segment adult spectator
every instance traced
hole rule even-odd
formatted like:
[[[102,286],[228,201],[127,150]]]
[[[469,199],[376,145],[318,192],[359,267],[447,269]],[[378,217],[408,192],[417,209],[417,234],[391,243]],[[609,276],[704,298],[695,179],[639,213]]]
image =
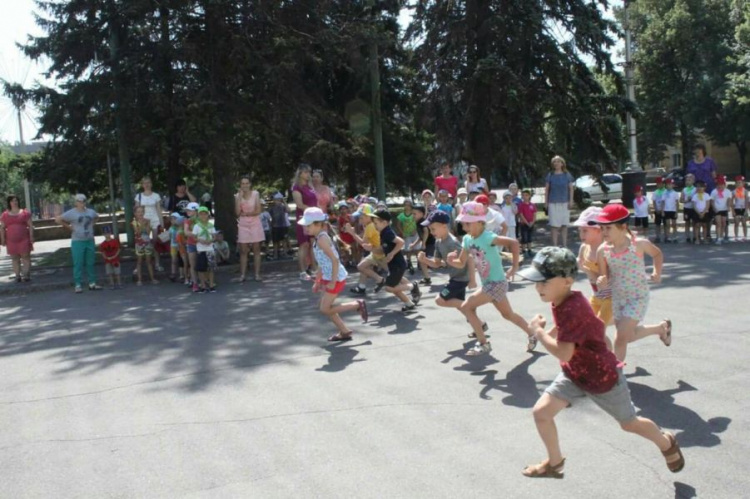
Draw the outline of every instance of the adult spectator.
[[[86,206],[87,197],[83,194],[76,194],[74,208],[55,218],[57,223],[71,230],[71,249],[75,287],[75,293],[82,293],[82,280],[84,267],[86,269],[89,290],[99,290],[103,289],[96,284],[95,261],[94,225],[99,215],[92,209]]]
[[[685,173],[694,175],[696,181],[703,181],[706,185],[706,192],[710,194],[716,188],[717,166],[714,160],[706,155],[706,148],[704,144],[696,144],[693,150],[693,158],[689,162]],[[715,211],[712,204],[708,212],[708,219],[706,236],[710,241],[712,224],[715,215]]]
[[[152,241],[156,242],[160,229],[163,225],[161,196],[152,190],[152,179],[148,176],[144,176],[141,180],[141,185],[142,191],[136,194],[134,208],[140,206],[144,206],[144,218],[149,220],[152,233],[150,235]],[[164,270],[159,261],[159,251],[154,251],[155,267],[157,271],[163,272]]]
[[[16,282],[26,282],[30,280],[31,254],[33,250],[34,232],[32,217],[29,211],[20,209],[19,198],[11,194],[7,199],[7,209],[0,216],[0,245],[5,246],[8,254],[11,258]]]
[[[317,198],[317,205],[324,213],[329,214],[333,212],[333,207],[336,201],[335,196],[329,186],[324,183],[323,171],[320,169],[315,169],[312,174],[312,185],[315,190]]]
[[[235,197],[235,212],[238,219],[238,236],[237,240],[240,254],[240,282],[245,282],[250,246],[252,245],[254,260],[254,279],[257,283],[262,281],[260,274],[261,264],[261,243],[266,240],[260,216],[262,212],[260,196],[258,190],[251,190],[251,181],[249,176],[243,176],[240,181],[240,188]]]
[[[489,194],[490,188],[487,180],[481,177],[480,169],[475,165],[471,165],[467,171],[467,178],[464,186],[469,194],[473,191],[478,191],[485,194]]]
[[[567,170],[565,160],[559,156],[554,156],[551,161],[552,171],[546,176],[545,197],[546,208],[551,229],[552,241],[553,246],[557,246],[561,235],[562,244],[563,248],[567,246],[568,227],[570,220],[570,211],[573,205],[574,178]]]
[[[458,182],[458,178],[453,175],[451,169],[451,164],[446,160],[440,167],[441,174],[435,178],[434,182],[435,184],[434,192],[438,192],[441,190],[446,190],[453,199],[457,199]]]
[[[296,205],[296,217],[298,221],[303,215],[305,209],[313,207],[319,207],[316,192],[312,185],[311,178],[311,167],[307,164],[303,163],[299,165],[293,180],[292,191],[293,199]],[[300,272],[300,279],[304,281],[309,281],[312,277],[306,272],[310,263],[310,238],[305,234],[303,225],[295,224],[295,227],[299,250],[298,253],[298,260]]]
[[[190,193],[186,183],[184,179],[178,179],[175,185],[175,192],[168,197],[167,210],[170,213],[178,212],[183,218],[187,216],[186,209],[188,204],[192,202],[196,202],[196,197]]]

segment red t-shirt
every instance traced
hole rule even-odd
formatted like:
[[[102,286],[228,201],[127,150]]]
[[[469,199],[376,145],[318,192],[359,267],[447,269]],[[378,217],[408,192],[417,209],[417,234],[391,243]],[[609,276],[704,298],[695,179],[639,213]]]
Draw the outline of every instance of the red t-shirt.
[[[120,261],[119,254],[117,257],[113,258],[115,254],[119,251],[120,247],[120,242],[116,239],[110,239],[109,241],[105,240],[100,245],[100,250],[104,255],[105,259],[105,263],[111,264],[115,267],[120,266]]]
[[[457,196],[458,177],[452,176],[445,178],[441,175],[435,178],[435,183],[439,190],[444,189],[452,195],[455,200]]]
[[[579,387],[587,392],[594,394],[604,393],[612,389],[618,381],[618,374],[617,367],[619,362],[613,353],[607,349],[604,339],[605,325],[600,319],[596,317],[588,301],[581,292],[573,291],[569,297],[557,307],[553,306],[553,317],[558,330],[557,341],[575,343],[575,351],[569,362],[560,362],[563,372]]]
[[[346,224],[350,223],[350,215],[342,215],[337,218],[338,220],[339,238],[345,243],[349,245],[354,244],[355,240],[352,235],[344,231],[344,228]]]
[[[524,218],[534,224],[535,219],[535,215],[537,211],[536,206],[532,203],[521,202],[518,206],[518,210],[519,214],[524,216]]]

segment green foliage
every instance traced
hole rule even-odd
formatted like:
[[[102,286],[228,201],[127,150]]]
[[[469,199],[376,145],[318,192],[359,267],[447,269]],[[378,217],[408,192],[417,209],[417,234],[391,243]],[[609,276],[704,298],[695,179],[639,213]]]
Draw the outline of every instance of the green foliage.
[[[0,144],[0,205],[5,207],[5,199],[8,195],[13,194],[20,196],[23,192],[23,181],[24,177],[23,164],[20,163],[18,156],[14,154],[6,144]]]

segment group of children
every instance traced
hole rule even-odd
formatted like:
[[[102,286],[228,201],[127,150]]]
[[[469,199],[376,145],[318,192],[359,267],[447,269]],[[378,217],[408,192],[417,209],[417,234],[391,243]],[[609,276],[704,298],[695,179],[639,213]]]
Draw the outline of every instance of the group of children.
[[[641,236],[648,237],[650,210],[652,208],[655,228],[655,242],[677,243],[677,225],[679,206],[683,205],[683,218],[685,225],[685,243],[706,244],[710,242],[711,223],[715,222],[716,231],[715,244],[719,245],[730,242],[728,227],[730,215],[734,224],[734,241],[745,242],[747,238],[747,228],[746,211],[749,198],[743,176],[736,176],[733,191],[727,187],[726,176],[716,175],[716,188],[710,192],[706,191],[706,182],[696,181],[694,175],[688,174],[685,178],[685,185],[681,192],[675,191],[673,179],[656,178],[656,190],[652,193],[650,202],[641,187],[636,188],[634,206],[636,229]]]
[[[636,415],[622,370],[628,344],[650,335],[658,335],[666,347],[671,344],[672,323],[668,318],[656,325],[642,326],[649,300],[648,283],[661,280],[662,252],[650,241],[635,237],[628,228],[630,211],[620,204],[586,210],[576,222],[582,242],[578,258],[566,249],[548,247],[537,253],[530,266],[519,271],[520,243],[514,238],[496,234],[486,229],[492,217],[489,206],[475,200],[463,202],[455,220],[443,210],[407,205],[406,216],[413,215],[415,221],[400,219],[399,236],[391,226],[392,217],[388,210],[362,203],[352,215],[339,214],[338,227],[368,253],[360,263],[360,283],[351,291],[359,295],[365,295],[363,283],[369,277],[376,281],[376,290],[383,287],[403,302],[402,311],[411,312],[421,296],[418,282],[409,282],[404,276],[408,268],[404,251],[417,251],[418,264],[430,269],[447,268],[449,279],[436,298],[436,305],[457,309],[472,328],[469,337],[478,339],[466,355],[475,356],[491,353],[487,323],[478,318],[477,309],[491,303],[502,316],[523,331],[527,339],[527,351],[532,352],[539,342],[561,361],[562,372],[547,389],[534,407],[534,419],[548,452],[548,458],[523,470],[525,476],[562,478],[565,459],[560,450],[554,420],[555,414],[586,395],[617,420],[623,429],[652,441],[662,451],[669,471],[678,472],[684,467],[685,460],[673,434],[661,431],[652,421]],[[339,316],[345,312],[357,310],[365,323],[368,319],[367,304],[362,298],[336,307],[336,298],[345,288],[347,273],[340,259],[327,215],[317,208],[308,208],[299,222],[311,238],[318,269],[313,291],[322,293],[320,311],[331,319],[338,331],[328,341],[349,341],[354,333]],[[542,302],[552,303],[555,327],[545,331],[546,321],[541,315],[528,321],[516,313],[510,304],[508,284],[515,274],[534,282]],[[589,301],[571,287],[579,268],[587,274],[593,293]],[[427,253],[427,239],[419,235],[419,227],[426,228],[433,239],[432,255]],[[512,265],[506,272],[502,260],[504,247],[509,249]],[[604,330],[613,322],[616,328],[613,344],[608,340]],[[653,261],[653,272],[647,278],[644,259],[647,254]],[[460,241],[453,232],[457,221],[465,233]],[[351,223],[354,218],[362,228],[361,237]],[[387,269],[387,275],[377,274],[375,268]],[[478,273],[480,281],[479,286],[474,283]]]

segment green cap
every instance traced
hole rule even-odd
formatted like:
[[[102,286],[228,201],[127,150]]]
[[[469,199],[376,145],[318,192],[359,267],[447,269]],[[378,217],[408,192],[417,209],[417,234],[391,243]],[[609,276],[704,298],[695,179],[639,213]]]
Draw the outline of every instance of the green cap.
[[[538,252],[534,258],[530,266],[520,270],[517,275],[525,279],[535,282],[541,282],[558,277],[575,277],[578,269],[576,256],[569,250],[565,248],[553,247],[545,247]]]

